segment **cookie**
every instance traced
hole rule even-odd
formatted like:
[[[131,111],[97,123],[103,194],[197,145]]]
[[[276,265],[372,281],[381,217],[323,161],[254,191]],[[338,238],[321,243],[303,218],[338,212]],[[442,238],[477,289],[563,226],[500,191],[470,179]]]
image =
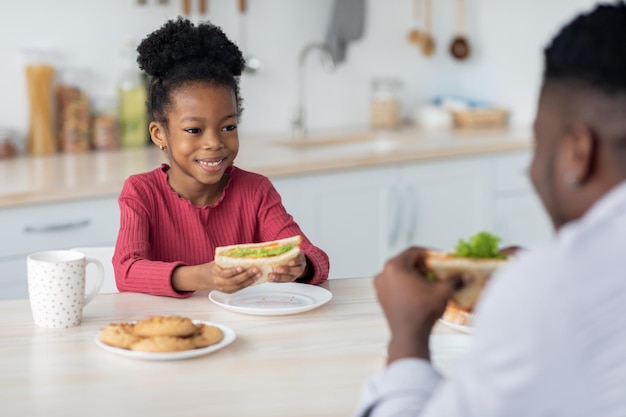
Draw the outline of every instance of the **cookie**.
[[[196,348],[201,348],[209,346],[220,342],[223,338],[223,334],[222,330],[215,326],[208,325],[202,324],[197,324],[198,332],[192,338],[194,344]]]
[[[187,337],[165,336],[156,336],[144,338],[134,343],[129,348],[134,351],[151,352],[176,352],[194,349],[195,345],[192,338]]]
[[[163,336],[170,336],[187,337],[197,332],[197,328],[191,319],[179,316],[153,316],[144,320],[138,321],[135,326],[134,331],[136,335],[144,337]]]
[[[129,349],[131,345],[141,340],[141,338],[134,333],[134,325],[130,323],[119,323],[115,324],[109,324],[100,331],[99,337],[102,342],[108,345],[125,349]]]

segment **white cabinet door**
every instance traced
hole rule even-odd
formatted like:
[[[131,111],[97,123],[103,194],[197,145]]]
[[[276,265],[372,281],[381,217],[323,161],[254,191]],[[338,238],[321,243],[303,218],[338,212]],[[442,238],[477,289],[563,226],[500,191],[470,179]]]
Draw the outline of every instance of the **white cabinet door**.
[[[497,198],[495,202],[495,209],[494,232],[501,237],[503,246],[515,245],[525,247],[529,247],[548,240],[553,236],[553,228],[549,219],[541,203],[536,195],[531,193],[526,194],[512,195]]]
[[[531,151],[519,151],[494,157],[492,182],[494,190],[493,194],[494,208],[492,228],[495,234],[501,237],[503,246],[514,245],[528,247],[550,239],[553,234],[553,227],[545,210],[529,179],[528,172],[532,156]]]
[[[28,290],[26,270],[26,257],[21,257],[14,259],[6,259],[0,262],[0,299],[5,299],[28,298]]]
[[[271,178],[272,183],[281,197],[282,203],[288,213],[292,215],[296,222],[299,224],[300,212],[299,213],[298,177],[284,177],[280,178]]]
[[[4,234],[0,244],[0,298],[17,298],[27,296],[26,267],[26,256],[30,253],[44,250],[67,249],[80,246],[114,246],[119,228],[119,210],[116,197],[30,206],[0,210],[0,228]]]
[[[404,197],[403,229],[404,237],[399,243],[404,246],[415,245],[443,249],[450,249],[455,246],[459,239],[467,237],[484,229],[489,225],[492,198],[489,187],[489,160],[485,158],[464,158],[432,162],[426,162],[407,166],[401,171]],[[398,252],[403,247],[396,247],[391,249]]]
[[[397,177],[397,168],[386,167],[303,177],[298,181],[299,197],[299,216],[296,220],[313,243],[326,251],[330,259],[330,278],[370,276],[380,271],[386,257],[391,223],[390,212],[393,197],[390,193],[390,184],[395,184]]]
[[[119,210],[116,197],[107,198],[20,207],[0,210],[0,228],[8,239],[0,240],[0,261],[3,257],[29,253],[42,250],[59,249],[65,249],[78,246],[97,246],[114,245],[119,228]]]

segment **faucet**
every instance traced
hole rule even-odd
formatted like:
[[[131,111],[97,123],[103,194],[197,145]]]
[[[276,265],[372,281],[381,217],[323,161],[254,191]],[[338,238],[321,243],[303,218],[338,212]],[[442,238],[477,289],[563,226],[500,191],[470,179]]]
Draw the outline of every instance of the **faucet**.
[[[334,60],[331,53],[325,45],[316,43],[309,43],[303,48],[299,56],[298,65],[298,75],[297,79],[298,83],[296,109],[292,121],[293,137],[305,138],[307,134],[306,123],[306,113],[305,109],[306,99],[306,60],[309,54],[316,50],[320,52],[322,64],[323,68],[328,72],[332,72],[335,67]]]

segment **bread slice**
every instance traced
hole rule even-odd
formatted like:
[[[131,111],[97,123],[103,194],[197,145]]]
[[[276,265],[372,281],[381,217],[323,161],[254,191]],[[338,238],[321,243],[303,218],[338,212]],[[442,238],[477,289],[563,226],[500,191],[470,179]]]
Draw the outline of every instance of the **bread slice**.
[[[499,268],[506,264],[507,260],[495,258],[484,259],[478,258],[457,257],[450,253],[429,250],[427,253],[425,263],[428,270],[432,272],[437,280],[447,280],[462,274],[469,274],[472,278],[471,282],[464,287],[453,294],[451,301],[455,303],[458,307],[466,311],[471,312],[476,304],[490,276]]]
[[[257,243],[233,245],[217,247],[215,251],[215,263],[222,268],[231,268],[239,266],[245,269],[257,266],[263,275],[252,285],[256,285],[267,282],[270,273],[275,271],[280,265],[285,265],[291,260],[295,258],[301,253],[300,246],[302,239],[300,235],[290,237],[278,240]],[[252,252],[257,249],[275,249],[280,247],[284,247],[289,249],[279,254],[259,256],[241,254],[247,252]],[[234,254],[233,252],[239,252],[239,255]]]
[[[465,310],[457,306],[454,301],[449,301],[441,319],[447,322],[459,325],[471,327],[473,324],[474,317],[474,313],[470,311]]]

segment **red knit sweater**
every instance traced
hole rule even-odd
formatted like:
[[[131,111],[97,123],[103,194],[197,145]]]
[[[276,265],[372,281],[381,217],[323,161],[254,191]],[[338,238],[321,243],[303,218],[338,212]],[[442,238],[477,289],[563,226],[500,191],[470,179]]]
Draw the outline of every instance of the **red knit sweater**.
[[[243,243],[253,243],[284,238],[299,234],[304,238],[300,248],[315,270],[310,284],[319,284],[327,279],[329,270],[328,255],[309,241],[283,206],[279,195],[268,178],[233,167],[228,168],[230,179],[219,200],[211,206],[194,206],[189,201],[179,197],[169,186],[167,176],[168,165],[164,164],[159,168],[146,173],[130,176],[126,181],[119,197],[121,220],[113,261],[117,286],[120,291],[129,291],[176,297],[189,297],[193,292],[176,293],[171,284],[172,271],[179,265],[196,265],[213,261],[215,247]]]

